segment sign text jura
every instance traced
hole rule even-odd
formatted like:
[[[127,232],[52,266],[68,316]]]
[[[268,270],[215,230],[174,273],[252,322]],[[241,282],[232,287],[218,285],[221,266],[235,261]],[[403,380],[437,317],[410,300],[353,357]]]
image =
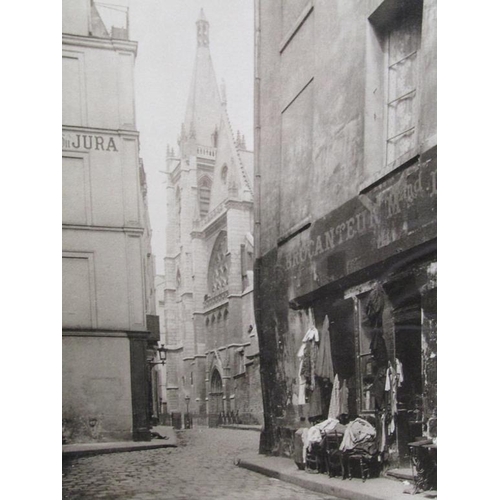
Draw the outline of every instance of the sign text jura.
[[[117,152],[118,150],[114,139],[112,136],[106,137],[100,135],[86,134],[76,134],[62,133],[62,148],[65,149],[91,150],[100,151]]]

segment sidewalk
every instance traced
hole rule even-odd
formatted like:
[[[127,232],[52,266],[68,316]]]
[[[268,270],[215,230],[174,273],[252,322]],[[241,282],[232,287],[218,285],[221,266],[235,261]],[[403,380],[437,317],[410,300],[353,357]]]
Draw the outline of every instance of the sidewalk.
[[[81,443],[62,445],[62,452],[63,458],[73,458],[91,455],[113,453],[134,451],[170,447],[177,447],[177,440],[175,432],[172,427],[163,426],[153,427],[152,431],[166,437],[166,439],[161,439],[153,438],[149,441],[136,442],[134,441],[110,442]]]
[[[263,428],[261,425],[257,425],[237,424],[223,424],[218,426],[221,428],[227,429],[244,430],[250,430],[260,432],[262,432]]]
[[[285,481],[319,493],[331,495],[342,499],[355,500],[409,500],[413,497],[417,499],[432,498],[437,498],[437,491],[422,492],[415,495],[404,494],[404,490],[413,491],[413,484],[408,485],[400,481],[383,477],[367,479],[363,484],[362,479],[343,480],[339,477],[330,478],[325,474],[314,474],[299,470],[292,460],[284,457],[272,457],[260,455],[240,457],[238,466],[263,474],[267,476]]]

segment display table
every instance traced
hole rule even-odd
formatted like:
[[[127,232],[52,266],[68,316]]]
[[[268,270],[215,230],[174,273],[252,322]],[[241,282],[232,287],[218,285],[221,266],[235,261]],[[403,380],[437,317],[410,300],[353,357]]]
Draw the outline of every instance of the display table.
[[[412,474],[414,479],[415,485],[414,493],[427,490],[437,489],[437,444],[433,443],[432,440],[424,440],[413,442],[408,444],[412,469]]]

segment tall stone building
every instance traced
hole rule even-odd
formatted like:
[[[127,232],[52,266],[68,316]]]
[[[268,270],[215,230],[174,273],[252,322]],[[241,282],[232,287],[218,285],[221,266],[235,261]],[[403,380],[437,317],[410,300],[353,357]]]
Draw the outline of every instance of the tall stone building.
[[[133,72],[138,43],[129,40],[126,25],[108,30],[103,22],[97,6],[91,0],[63,0],[62,66],[62,199],[62,304],[63,436],[66,442],[125,440],[149,440],[147,367],[146,358],[147,344],[151,339],[146,320],[148,303],[155,307],[147,276],[152,276],[146,225],[145,177],[139,161],[139,136],[135,122]]]
[[[256,5],[255,228],[255,304],[260,347],[265,418],[261,452],[290,454],[294,429],[330,417],[351,420],[359,416],[372,421],[376,425],[380,455],[385,464],[408,463],[408,443],[419,436],[436,437],[437,247],[436,214],[437,201],[436,76],[436,0],[296,0],[292,1],[256,0]],[[312,342],[331,362],[327,371],[302,364],[306,342]],[[310,327],[316,327],[319,337],[303,341]]]
[[[211,58],[209,44],[209,24],[202,10],[196,25],[197,51],[184,120],[179,139],[179,155],[167,148],[167,254],[165,262],[165,323],[168,352],[167,363],[167,400],[166,411],[170,414],[190,412],[202,424],[216,425],[220,420],[229,418],[254,424],[261,421],[262,406],[260,393],[259,354],[253,310],[253,153],[247,150],[244,137],[238,132],[234,134],[228,117],[225,89],[218,86]]]

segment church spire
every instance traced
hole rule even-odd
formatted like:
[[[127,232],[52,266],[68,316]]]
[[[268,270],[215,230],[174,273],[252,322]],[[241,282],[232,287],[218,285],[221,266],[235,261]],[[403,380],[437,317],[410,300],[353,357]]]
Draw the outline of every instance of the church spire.
[[[199,17],[196,23],[197,27],[197,37],[198,47],[209,47],[209,24],[205,16],[203,9],[201,9]]]
[[[209,24],[202,9],[196,24],[198,43],[184,121],[185,130],[181,138],[182,142],[192,141],[196,144],[210,147],[214,141],[212,135],[216,126],[220,126],[221,116],[221,99],[210,53],[208,33],[209,33]],[[183,149],[183,154],[188,150]]]

